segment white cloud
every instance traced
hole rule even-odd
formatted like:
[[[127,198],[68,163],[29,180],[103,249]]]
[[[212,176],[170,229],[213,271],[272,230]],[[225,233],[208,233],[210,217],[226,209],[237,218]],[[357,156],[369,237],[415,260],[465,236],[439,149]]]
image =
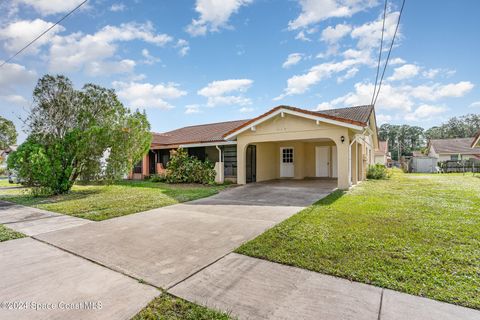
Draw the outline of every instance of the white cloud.
[[[254,108],[248,107],[243,107],[238,110],[242,113],[249,113],[254,111]]]
[[[321,102],[323,103],[318,104],[316,108],[314,108],[314,110],[319,111],[324,110],[328,110],[332,108],[332,105],[330,103],[326,102]]]
[[[85,71],[87,75],[94,76],[99,76],[107,74],[111,74],[132,73],[136,65],[135,61],[128,59],[124,59],[122,60],[113,62],[105,61],[93,61],[86,66]]]
[[[273,100],[280,100],[287,96],[291,95],[304,94],[312,86],[323,80],[331,77],[333,75],[345,71],[352,73],[356,73],[356,71],[346,71],[353,68],[357,65],[366,63],[365,57],[359,55],[354,58],[349,58],[339,62],[328,62],[316,65],[310,69],[307,73],[293,76],[287,80],[287,86],[282,94]]]
[[[50,50],[49,69],[53,72],[77,71],[84,69],[88,74],[92,70],[98,70],[98,65],[102,65],[104,74],[131,71],[128,67],[133,65],[125,60],[105,62],[106,59],[110,59],[114,57],[117,51],[117,43],[126,41],[139,40],[159,46],[162,46],[173,40],[169,35],[156,33],[151,23],[140,24],[136,23],[125,23],[118,26],[106,26],[94,34],[73,33],[66,36],[55,36],[52,40],[52,44]],[[121,64],[117,67],[115,64]]]
[[[294,30],[306,27],[312,24],[314,24],[333,17],[349,17],[358,12],[376,5],[377,0],[298,0],[301,6],[302,10],[301,14],[294,20],[289,22],[289,29]]]
[[[381,114],[377,114],[376,116],[376,120],[379,125],[390,122],[392,120],[392,116],[391,115]]]
[[[472,108],[480,107],[480,101],[477,101],[472,103],[468,106]]]
[[[337,83],[341,83],[348,79],[350,79],[352,78],[358,73],[359,69],[355,67],[349,69],[344,75],[337,78]]]
[[[425,70],[422,72],[422,76],[428,79],[433,79],[439,76],[441,76],[445,78],[447,78],[455,74],[456,72],[456,70],[447,69],[441,68],[430,68],[432,69]]]
[[[414,77],[418,75],[420,71],[420,67],[416,65],[412,64],[405,64],[405,65],[395,68],[392,76],[388,78],[388,80],[393,81],[403,80],[408,79]]]
[[[474,85],[468,81],[463,81],[456,83],[452,83],[444,85],[440,84],[426,85],[422,85],[414,87],[409,86],[405,87],[406,90],[410,90],[410,94],[414,97],[422,100],[429,101],[435,101],[444,98],[457,97],[461,97],[473,89]]]
[[[288,68],[299,63],[302,60],[303,56],[301,53],[291,53],[293,54],[289,54],[286,60],[282,65],[283,68]]]
[[[11,63],[7,63],[1,68],[0,77],[0,94],[10,95],[18,86],[32,86],[37,78],[37,75],[35,71],[29,70],[24,66],[19,64]],[[4,62],[0,59],[0,64]]]
[[[200,107],[200,106],[196,104],[192,104],[190,105],[186,105],[185,108],[185,114],[192,114],[199,113],[201,112]]]
[[[376,105],[376,110],[389,110],[387,111],[397,110],[406,113],[413,114],[412,111],[416,105],[426,105],[425,102],[436,101],[440,100],[444,98],[459,97],[463,96],[473,88],[473,83],[463,82],[448,84],[440,84],[436,83],[427,85],[412,86],[408,85],[403,85],[395,86],[388,82],[383,84]],[[355,84],[355,90],[343,96],[334,99],[330,101],[321,103],[318,108],[333,108],[349,106],[369,104],[371,101],[374,87],[374,83],[364,83],[360,82]],[[424,107],[417,112],[416,115],[423,115],[419,112],[428,108]]]
[[[247,91],[251,86],[254,80],[246,79],[230,79],[228,80],[214,81],[210,83],[205,87],[201,89],[196,93],[207,98],[207,106],[213,107],[219,105],[230,105],[234,104],[239,105],[247,105],[251,104],[251,100],[242,96],[241,94]]]
[[[120,12],[125,10],[126,8],[126,6],[122,3],[115,3],[114,5],[113,3],[109,9],[110,11],[115,12]]]
[[[152,56],[148,50],[148,49],[143,48],[145,49],[142,49],[142,56],[146,59],[142,61],[144,62],[142,63],[148,64],[146,65],[151,65],[160,61],[161,61],[161,59],[156,57]]]
[[[178,39],[177,44],[176,42],[175,48],[178,48],[179,50],[178,52],[181,57],[182,55],[182,57],[188,54],[189,50],[190,50],[189,43],[187,40],[182,39]]]
[[[407,62],[403,59],[398,57],[394,58],[389,60],[389,65],[393,66],[394,65],[406,64],[405,63]]]
[[[303,30],[301,31],[296,35],[295,39],[307,42],[311,42],[312,40],[305,34],[305,30],[304,32]]]
[[[322,40],[329,43],[336,43],[342,38],[349,34],[351,32],[352,28],[350,25],[346,24],[338,24],[334,27],[330,26],[323,30],[321,36],[321,40]]]
[[[133,82],[124,82],[116,81],[111,84],[116,90],[119,98],[126,101],[126,105],[133,108],[152,108],[169,109],[174,107],[166,100],[171,100],[179,98],[187,94],[187,92],[179,89],[177,84],[173,83],[161,84],[163,83],[157,84]]]
[[[410,121],[422,121],[429,120],[447,111],[447,108],[446,108],[442,106],[436,106],[424,104],[416,108],[414,112],[406,114],[405,116],[405,120]]]
[[[36,19],[34,20],[22,20],[11,23],[0,30],[0,40],[4,40],[3,48],[10,53],[16,52],[22,48],[40,34],[40,33],[53,25],[53,23],[45,21],[41,19]],[[57,25],[45,35],[36,41],[23,52],[25,54],[37,54],[40,47],[46,44],[58,33],[65,30],[61,25]]]
[[[357,47],[361,49],[370,49],[379,47],[381,39],[382,28],[383,24],[383,19],[377,19],[377,20],[369,22],[359,26],[354,27],[351,33],[351,37],[358,40]],[[389,43],[393,37],[398,20],[399,12],[391,12],[386,14],[385,25],[384,39],[385,43]],[[400,37],[400,33],[397,33],[396,41],[398,44],[398,38]]]
[[[12,94],[10,95],[0,96],[0,100],[1,99],[9,103],[17,105],[26,105],[28,102],[28,100],[22,96],[20,95]]]
[[[32,7],[39,13],[44,16],[52,14],[65,13],[70,11],[80,4],[83,0],[14,0],[18,4],[22,4],[27,5]],[[82,6],[82,9],[88,9],[88,2]]]
[[[431,69],[423,71],[422,74],[425,78],[432,79],[434,78],[440,73],[441,69],[437,68],[435,69]]]
[[[231,15],[237,12],[243,6],[250,4],[254,0],[224,0],[220,1],[216,0],[197,0],[196,3],[195,9],[201,16],[197,19],[193,19],[190,25],[187,26],[186,31],[192,36],[198,36],[207,34],[209,32],[217,32],[221,28],[228,27],[228,21]]]

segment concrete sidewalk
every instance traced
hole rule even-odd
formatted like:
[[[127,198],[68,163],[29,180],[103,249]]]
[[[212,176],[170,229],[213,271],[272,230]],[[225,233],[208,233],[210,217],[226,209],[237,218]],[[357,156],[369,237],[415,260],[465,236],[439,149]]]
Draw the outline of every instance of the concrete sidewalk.
[[[53,231],[61,230],[94,222],[88,220],[60,214],[35,208],[24,206],[5,201],[0,201],[0,224],[3,224],[16,231],[32,236]]]
[[[397,292],[301,269],[232,253],[212,265],[170,289],[170,293],[190,301],[213,308],[229,311],[240,319],[297,319],[334,320],[339,319],[372,320],[469,320],[480,319],[480,311]]]
[[[139,283],[138,281],[51,246],[29,238],[23,238],[0,243],[0,319],[4,320],[57,319],[130,319],[155,297],[160,295],[160,291],[155,288]]]

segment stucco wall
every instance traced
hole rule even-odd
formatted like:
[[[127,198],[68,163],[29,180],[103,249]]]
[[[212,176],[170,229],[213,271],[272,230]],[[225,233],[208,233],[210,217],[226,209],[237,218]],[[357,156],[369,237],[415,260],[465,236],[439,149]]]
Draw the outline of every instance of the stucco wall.
[[[210,161],[214,163],[219,161],[219,152],[216,148],[215,146],[208,146],[206,147],[205,148],[206,158]]]
[[[279,166],[278,165],[279,159],[278,155],[276,151],[276,143],[257,143],[256,146],[257,157],[256,159],[257,163],[256,172],[257,182],[264,181],[275,179],[278,177],[277,174]],[[237,162],[238,160],[238,154],[237,156]]]
[[[348,173],[348,158],[349,132],[348,128],[320,122],[317,126],[316,121],[291,115],[285,113],[283,118],[279,115],[260,124],[254,130],[248,130],[238,135],[237,140],[238,184],[245,184],[245,165],[246,147],[250,144],[257,144],[263,142],[278,142],[278,150],[281,145],[296,147],[296,155],[304,155],[306,159],[311,156],[308,151],[312,149],[307,147],[307,155],[305,156],[304,140],[325,138],[330,139],[337,145],[338,155],[338,186],[343,189],[349,188]],[[304,163],[304,165],[295,168],[295,178],[302,178],[310,174]],[[261,168],[259,166],[259,158],[264,154],[259,154],[257,148],[257,178],[260,182],[259,176]],[[279,163],[274,155],[263,161],[273,162],[276,167]],[[341,143],[341,136],[344,136],[345,142]],[[269,176],[266,173],[264,177]]]
[[[387,157],[384,155],[375,155],[375,161],[373,161],[377,164],[387,165]]]

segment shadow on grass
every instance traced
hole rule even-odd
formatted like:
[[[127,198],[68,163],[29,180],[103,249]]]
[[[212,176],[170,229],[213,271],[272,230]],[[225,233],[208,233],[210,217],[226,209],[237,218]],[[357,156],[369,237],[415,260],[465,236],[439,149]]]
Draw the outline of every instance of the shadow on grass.
[[[341,198],[346,194],[346,191],[342,190],[337,190],[332,193],[316,202],[312,205],[317,206],[328,206],[332,204]]]
[[[67,201],[77,200],[81,199],[86,198],[94,194],[102,193],[102,190],[89,189],[91,190],[77,190],[71,191],[65,194],[59,195],[34,195],[28,191],[23,192],[18,194],[14,194],[4,195],[1,198],[7,201],[15,202],[15,203],[27,205],[37,205],[42,204],[61,203]]]

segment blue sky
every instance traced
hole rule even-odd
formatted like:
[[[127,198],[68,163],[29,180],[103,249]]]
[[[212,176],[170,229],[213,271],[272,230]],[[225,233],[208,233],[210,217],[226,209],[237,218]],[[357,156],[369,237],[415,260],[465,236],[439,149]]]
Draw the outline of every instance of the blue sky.
[[[25,52],[0,69],[0,114],[15,121],[21,131],[20,118],[25,117],[31,105],[31,93],[37,79],[45,73],[64,74],[72,79],[77,88],[89,82],[115,88],[122,102],[128,107],[146,109],[153,131],[161,132],[187,125],[254,117],[281,103],[314,110],[369,104],[373,91],[381,29],[383,2],[372,0],[272,0],[120,1],[90,0],[82,9],[76,12]],[[480,2],[475,0],[461,1],[407,0],[398,36],[376,108],[378,122],[404,123],[429,127],[454,116],[480,112],[480,70],[478,62],[480,21],[476,15],[480,10]],[[78,4],[81,0],[13,0],[0,3],[0,60],[5,59]],[[388,44],[393,34],[401,1],[390,0],[386,22],[386,40]]]

